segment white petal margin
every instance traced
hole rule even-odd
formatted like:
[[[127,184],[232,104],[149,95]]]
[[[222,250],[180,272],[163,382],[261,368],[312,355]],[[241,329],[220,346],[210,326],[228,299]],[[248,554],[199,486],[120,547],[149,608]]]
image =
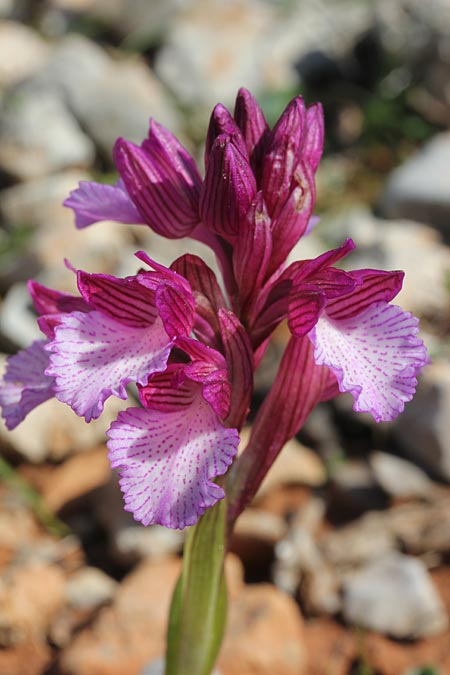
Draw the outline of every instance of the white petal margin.
[[[61,315],[61,322],[55,329],[55,339],[48,344],[47,349],[52,352],[46,374],[55,378],[54,392],[57,399],[71,406],[74,411],[88,422],[100,416],[106,399],[112,395],[126,400],[126,385],[132,381],[146,385],[149,374],[164,371],[173,344],[164,329],[161,319],[158,317],[152,325],[141,328],[126,326],[98,311],[84,312],[75,312]]]
[[[8,358],[6,371],[3,379],[0,383],[0,405],[7,429],[12,430],[26,417],[29,412],[42,403],[53,397],[53,379],[44,374],[50,358],[44,349],[45,341],[37,340],[27,348]]]
[[[237,452],[239,437],[237,430],[223,427],[217,416],[207,402],[199,394],[190,405],[173,412],[164,413],[143,408],[129,408],[121,413],[107,432],[110,463],[113,468],[119,469],[121,489],[124,495],[125,509],[133,513],[135,519],[146,525],[159,524],[171,528],[181,529],[195,523],[203,512],[224,497],[224,491],[211,480],[225,473]]]
[[[330,319],[324,312],[315,327],[308,335],[315,347],[314,357],[317,364],[330,366],[337,378],[340,392],[351,392],[355,399],[354,410],[361,412],[369,412],[377,422],[393,420],[404,408],[404,404],[412,399],[417,385],[416,375],[428,361],[425,345],[416,335],[418,331],[418,319],[394,305],[379,301],[352,318],[340,320]]]

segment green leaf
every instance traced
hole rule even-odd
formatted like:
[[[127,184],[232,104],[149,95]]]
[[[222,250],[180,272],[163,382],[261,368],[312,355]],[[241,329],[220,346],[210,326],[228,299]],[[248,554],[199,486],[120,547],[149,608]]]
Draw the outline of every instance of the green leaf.
[[[185,547],[182,571],[173,595],[170,612],[166,658],[165,675],[210,675],[222,641],[226,621],[227,593],[224,572],[225,538],[225,517],[226,509],[225,500],[221,500],[213,508],[208,509],[189,533]]]

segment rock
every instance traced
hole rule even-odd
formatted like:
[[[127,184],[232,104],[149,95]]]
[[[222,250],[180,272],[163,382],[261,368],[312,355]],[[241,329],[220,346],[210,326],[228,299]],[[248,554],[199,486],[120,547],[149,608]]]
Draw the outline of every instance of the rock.
[[[0,86],[4,88],[15,84],[38,71],[45,64],[49,57],[50,51],[49,47],[36,31],[21,23],[12,21],[0,21]]]
[[[375,560],[361,570],[350,575],[343,585],[343,616],[349,623],[388,634],[398,639],[417,638],[438,633],[446,629],[448,625],[448,620],[443,607],[424,565],[420,560],[397,553],[391,553]]]
[[[61,670],[64,675],[125,675],[137,675],[154,660],[159,659],[164,652],[167,622],[172,591],[181,568],[181,561],[173,556],[157,562],[145,561],[125,578],[118,588],[111,606],[103,608],[91,625],[81,630],[68,647],[63,651],[61,659]],[[226,569],[231,589],[230,598],[242,596],[242,570],[235,560],[230,563],[227,558]],[[223,675],[228,675],[227,671],[223,669]]]
[[[302,601],[302,606],[311,614],[333,614],[340,610],[340,600],[338,592],[338,580],[332,568],[326,561],[316,542],[313,532],[318,528],[324,514],[324,503],[317,499],[311,501],[305,509],[300,509],[297,515],[291,522],[288,535],[277,544],[275,551],[276,560],[273,569],[273,576],[275,584],[284,591],[292,595],[299,591]]]
[[[352,665],[356,660],[359,650],[355,634],[351,633],[338,623],[326,618],[320,618],[305,622],[305,643],[309,657],[308,662],[308,675],[347,675],[351,670]]]
[[[117,32],[126,38],[128,44],[147,45],[152,44],[154,40],[161,39],[161,35],[165,32],[169,22],[173,17],[180,4],[177,0],[168,0],[163,3],[149,3],[145,0],[94,0],[52,0],[54,4],[62,8],[73,7],[81,2],[89,5],[86,9],[89,16],[110,26]]]
[[[113,59],[102,49],[93,42],[79,35],[73,34],[64,37],[54,52],[51,63],[42,71],[37,79],[39,84],[62,95],[76,117],[105,155],[110,158],[114,142],[120,136],[139,143],[147,136],[149,116],[159,120],[174,133],[178,133],[180,126],[180,119],[169,99],[165,89],[148,68],[143,61],[136,57]]]
[[[155,68],[158,75],[176,95],[182,104],[204,110],[201,122],[206,122],[210,109],[219,101],[226,105],[232,103],[240,86],[245,86],[256,93],[263,85],[264,42],[273,26],[275,15],[270,5],[254,0],[232,0],[225,4],[217,0],[195,0],[172,20],[164,45],[157,55]],[[235,49],[236,44],[240,44],[240,50]]]
[[[265,578],[273,560],[274,550],[277,543],[283,539],[287,532],[286,522],[278,515],[254,508],[244,510],[237,522],[230,545],[232,551],[237,554],[244,564],[248,574],[253,578]]]
[[[387,453],[377,451],[371,454],[369,459],[372,470],[378,483],[390,496],[399,498],[418,497],[424,497],[431,494],[434,489],[434,483],[428,478],[427,474],[418,467],[406,460]]]
[[[384,518],[386,527],[390,530],[405,551],[419,555],[434,554],[446,556],[450,550],[450,500],[448,494],[442,494],[436,487],[433,494],[434,499],[431,503],[419,502],[400,505],[391,509],[384,514],[380,514],[380,520]]]
[[[29,346],[34,340],[44,338],[36,321],[36,314],[32,311],[31,302],[26,283],[20,282],[13,285],[8,291],[0,308],[0,332],[1,336],[7,339],[12,345],[23,348]],[[6,360],[7,356],[3,354],[0,357],[2,369],[6,364]]]
[[[368,511],[382,509],[388,505],[388,497],[380,488],[366,462],[356,459],[343,462],[337,462],[333,470],[328,497],[328,511],[331,522],[338,524],[355,518]]]
[[[26,566],[12,567],[5,573],[0,581],[0,642],[2,646],[8,646],[32,640],[40,641],[44,638],[57,611],[64,605],[64,589],[65,579],[62,570],[56,566],[34,565],[30,564]]]
[[[6,675],[14,675],[19,672],[22,675],[42,675],[50,666],[53,659],[53,654],[49,645],[43,641],[38,641],[34,640],[29,642],[7,648],[0,649],[0,672]]]
[[[257,500],[279,485],[293,485],[297,484],[318,487],[323,485],[326,481],[326,469],[321,459],[314,451],[298,442],[295,438],[286,443],[261,485],[255,498]]]
[[[68,579],[65,589],[65,594],[68,602],[71,607],[76,609],[87,610],[97,609],[99,607],[112,601],[119,585],[119,583],[96,567],[84,567],[76,572]]]
[[[381,207],[383,214],[390,218],[405,218],[435,225],[449,240],[450,236],[450,198],[445,178],[450,169],[450,134],[443,133],[437,135],[430,141],[415,155],[398,168],[391,174],[381,201]]]
[[[169,85],[183,104],[202,110],[208,109],[220,101],[226,105],[232,104],[238,88],[244,85],[255,93],[294,88],[298,86],[298,68],[303,75],[307,64],[301,62],[308,57],[314,59],[320,44],[321,52],[329,61],[349,55],[357,40],[373,24],[373,13],[371,7],[353,0],[346,0],[339,8],[330,0],[318,3],[311,3],[304,0],[288,5],[251,0],[234,0],[225,4],[219,1],[193,0],[171,20],[165,43],[157,55],[155,67],[160,78]],[[238,52],[233,47],[240,44]],[[298,64],[304,65],[303,72]]]
[[[124,510],[123,497],[118,484],[117,476],[113,475],[110,481],[96,491],[92,506],[98,520],[107,534],[109,541],[109,552],[118,565],[128,566],[144,558],[150,558],[154,561],[164,559],[169,555],[178,553],[182,548],[186,533],[156,525],[146,527],[134,520],[132,514]]]
[[[230,605],[227,630],[217,663],[218,669],[225,675],[289,675],[300,675],[306,672],[306,653],[304,643],[304,626],[298,607],[292,599],[268,584],[259,584],[251,586],[246,586]]]
[[[2,419],[0,422],[0,438],[5,448],[11,448],[30,463],[38,463],[48,460],[59,461],[73,453],[89,450],[105,439],[105,431],[117,416],[118,412],[128,406],[127,402],[112,397],[106,402],[104,412],[99,420],[95,420],[88,424],[74,413],[69,406],[61,403],[54,399],[50,399],[29,413],[25,420],[11,432],[7,430]]]
[[[327,561],[338,568],[352,567],[366,563],[381,555],[392,551],[396,546],[396,537],[388,528],[384,519],[376,512],[370,512],[344,527],[326,532],[319,540],[319,547]]]
[[[410,221],[388,221],[377,218],[370,214],[366,206],[356,206],[350,209],[344,209],[338,213],[333,212],[321,219],[320,232],[332,244],[340,245],[345,237],[351,237],[356,245],[356,249],[345,263],[347,269],[372,268],[392,270],[403,270],[405,274],[402,290],[395,299],[395,303],[417,315],[431,317],[446,315],[448,302],[447,274],[450,267],[450,248],[442,243],[440,236],[433,228]]]
[[[414,642],[400,642],[376,633],[368,633],[365,637],[365,659],[368,666],[381,675],[418,675],[427,671],[426,664],[430,664],[430,673],[448,673],[450,666],[450,652],[449,631]],[[443,566],[431,572],[433,583],[445,605],[447,613],[450,613],[450,567]]]
[[[398,419],[393,430],[396,437],[403,449],[406,457],[415,460],[433,475],[442,480],[450,481],[450,363],[445,359],[437,359],[424,369],[419,381],[419,385],[413,401],[406,406],[404,412]]]
[[[64,258],[70,257],[70,261],[76,268],[99,273],[114,273],[122,260],[124,249],[127,251],[133,240],[132,230],[118,223],[106,222],[99,223],[80,232],[74,226],[73,212],[62,205],[63,201],[81,180],[89,180],[89,176],[80,172],[71,171],[63,174],[38,179],[3,190],[1,212],[10,229],[19,228],[25,224],[36,229],[31,236],[30,246],[38,263],[43,270],[39,278],[42,283],[65,291],[76,292],[75,275],[63,265]],[[138,269],[138,265],[131,253],[136,249],[135,245],[130,254],[130,268],[134,262],[133,273]]]
[[[111,471],[107,455],[107,449],[104,445],[94,449],[89,449],[82,453],[69,458],[63,463],[55,467],[47,474],[46,479],[42,485],[40,491],[47,506],[54,512],[59,511],[72,501],[107,483],[111,475]]]
[[[13,500],[6,498],[1,499],[0,524],[0,552],[1,550],[0,564],[1,568],[10,563],[12,559],[16,556],[19,549],[31,541],[32,542],[38,538],[39,530],[35,519],[27,508],[17,500]]]
[[[21,180],[56,172],[72,167],[87,167],[93,162],[95,153],[93,143],[83,132],[56,92],[46,90],[24,83],[8,93],[4,101],[0,115],[0,166],[2,170]]]
[[[180,570],[180,561],[173,558],[156,563],[147,562],[142,564],[123,581],[117,591],[112,605],[101,610],[98,616],[92,625],[80,631],[69,646],[63,651],[61,659],[61,670],[66,675],[83,675],[87,672],[91,675],[124,675],[137,675],[148,662],[160,656],[164,650],[166,628],[171,594]]]

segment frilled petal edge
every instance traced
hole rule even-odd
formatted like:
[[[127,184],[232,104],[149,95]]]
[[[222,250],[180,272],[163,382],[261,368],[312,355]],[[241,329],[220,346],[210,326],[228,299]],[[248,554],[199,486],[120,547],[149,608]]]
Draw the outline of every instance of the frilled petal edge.
[[[155,410],[131,408],[121,412],[108,431],[109,458],[113,468],[119,469],[121,489],[124,495],[125,508],[133,513],[135,519],[146,525],[159,524],[172,528],[181,529],[196,522],[203,512],[224,497],[223,489],[211,481],[216,477],[224,474],[231,463],[237,451],[239,436],[237,430],[224,427],[208,403],[202,397],[200,391],[190,405],[165,413]]]
[[[404,408],[404,404],[412,399],[417,385],[416,376],[428,361],[426,349],[422,341],[416,335],[418,331],[418,319],[399,307],[382,302],[376,302],[354,317],[340,320],[332,319],[324,313],[309,336],[315,347],[314,358],[319,365],[327,365],[336,375],[341,392],[349,392],[355,397],[354,410],[361,412],[369,412],[377,422],[393,420]]]

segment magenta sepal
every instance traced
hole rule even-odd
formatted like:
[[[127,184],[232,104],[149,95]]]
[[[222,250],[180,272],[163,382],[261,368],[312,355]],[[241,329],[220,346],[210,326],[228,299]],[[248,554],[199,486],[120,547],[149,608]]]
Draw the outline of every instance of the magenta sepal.
[[[0,385],[0,405],[2,409],[2,416],[8,429],[12,430],[25,419],[29,412],[42,403],[54,396],[54,379],[44,374],[48,364],[49,356],[45,349],[45,340],[37,340],[27,348],[8,358],[6,370]]]
[[[288,440],[295,436],[305,422],[309,414],[321,398],[328,379],[328,369],[315,364],[312,347],[308,338],[299,338],[291,337],[284,354],[277,375],[270,391],[256,415],[247,447],[231,469],[227,481],[227,491],[230,507],[229,520],[234,521],[247,505],[251,502],[267,472]]]
[[[300,96],[290,102],[284,111],[268,137],[263,161],[262,186],[264,196],[271,218],[275,219],[280,213],[291,191],[293,176],[301,157],[301,153],[306,113],[305,106]]]
[[[284,263],[288,255],[300,239],[306,232],[311,220],[311,216],[315,201],[316,194],[313,174],[307,164],[303,162],[299,162],[293,176],[291,191],[275,220],[272,225],[273,253],[269,272],[273,272]]]
[[[110,220],[128,224],[143,224],[145,221],[131,199],[121,179],[114,185],[101,184],[91,181],[81,181],[76,189],[72,191],[63,204],[75,212],[75,224],[77,228],[81,229],[99,221]]]
[[[228,135],[220,135],[215,141],[211,150],[200,200],[200,211],[202,222],[212,231],[228,240],[234,240],[246,216],[252,201],[256,193],[256,181],[247,159],[234,144]]]
[[[221,419],[229,417],[232,390],[228,371],[227,362],[221,353],[197,340],[185,337],[178,337],[174,345],[190,356],[192,362],[184,366],[184,375],[202,385],[202,395]]]
[[[201,178],[194,160],[189,153],[173,134],[162,125],[151,118],[150,122],[148,138],[143,141],[142,146],[162,175],[166,175],[170,180],[179,185],[189,199],[193,210],[196,210],[201,184]]]
[[[305,137],[303,143],[302,154],[304,162],[310,166],[313,173],[317,172],[316,171],[322,155],[324,140],[324,122],[323,109],[321,103],[316,103],[307,108],[306,115],[306,124]]]
[[[208,127],[205,144],[205,168],[207,169],[209,164],[210,156],[212,149],[217,138],[222,135],[227,136],[233,143],[243,156],[248,157],[246,145],[240,129],[230,113],[226,107],[219,103],[214,108],[211,115]]]
[[[246,314],[248,309],[247,305],[251,303],[253,297],[258,294],[264,283],[268,268],[272,261],[272,239],[271,222],[268,216],[261,192],[259,192],[250,208],[245,221],[239,231],[233,250],[233,266],[239,294],[239,299],[242,315]]]
[[[207,264],[202,259],[195,255],[191,254],[185,254],[174,261],[171,265],[170,269],[181,275],[188,281],[193,292],[198,292],[206,297],[215,313],[222,307],[226,307],[226,302],[222,291],[219,285],[215,274]]]
[[[269,128],[262,111],[252,94],[246,88],[241,88],[238,92],[235,105],[234,116],[236,122],[242,133],[250,160],[251,165],[258,180],[260,180],[261,160],[264,152],[265,144],[269,132]]]
[[[316,323],[322,310],[330,300],[341,295],[348,295],[362,280],[357,276],[353,277],[348,273],[330,266],[352,251],[354,247],[353,241],[349,239],[340,247],[325,253],[315,259],[295,262],[271,283],[268,291],[261,295],[252,318],[252,343],[255,349],[268,337],[282,320],[288,316],[292,334],[300,337],[308,333]]]
[[[199,222],[198,209],[199,181],[198,173],[191,173],[189,179],[186,178],[187,169],[180,171],[176,162],[170,163],[170,153],[166,156],[167,161],[161,161],[160,154],[151,155],[145,148],[119,138],[114,147],[114,160],[128,193],[136,206],[145,222],[157,233],[168,238],[179,238],[189,235]]]
[[[228,369],[229,378],[232,386],[231,406],[227,418],[227,423],[238,428],[242,426],[247,416],[253,391],[253,380],[254,366],[253,351],[248,334],[236,316],[230,310],[221,309],[218,314],[221,336]]]
[[[78,286],[81,296],[91,310],[98,310],[112,319],[127,326],[140,328],[152,325],[159,314],[155,305],[155,293],[139,282],[136,277],[120,278],[104,274],[90,274],[79,270],[77,277]]]
[[[349,318],[361,312],[374,303],[382,301],[389,302],[394,299],[401,290],[404,276],[404,272],[400,271],[384,271],[368,269],[347,272],[348,274],[355,282],[355,288],[346,295],[337,296],[328,302],[327,312],[330,317],[342,319]]]
[[[35,308],[39,315],[52,314],[57,314],[62,312],[79,311],[88,311],[89,307],[83,299],[75,295],[58,291],[47,287],[31,279],[27,285],[31,297]]]

